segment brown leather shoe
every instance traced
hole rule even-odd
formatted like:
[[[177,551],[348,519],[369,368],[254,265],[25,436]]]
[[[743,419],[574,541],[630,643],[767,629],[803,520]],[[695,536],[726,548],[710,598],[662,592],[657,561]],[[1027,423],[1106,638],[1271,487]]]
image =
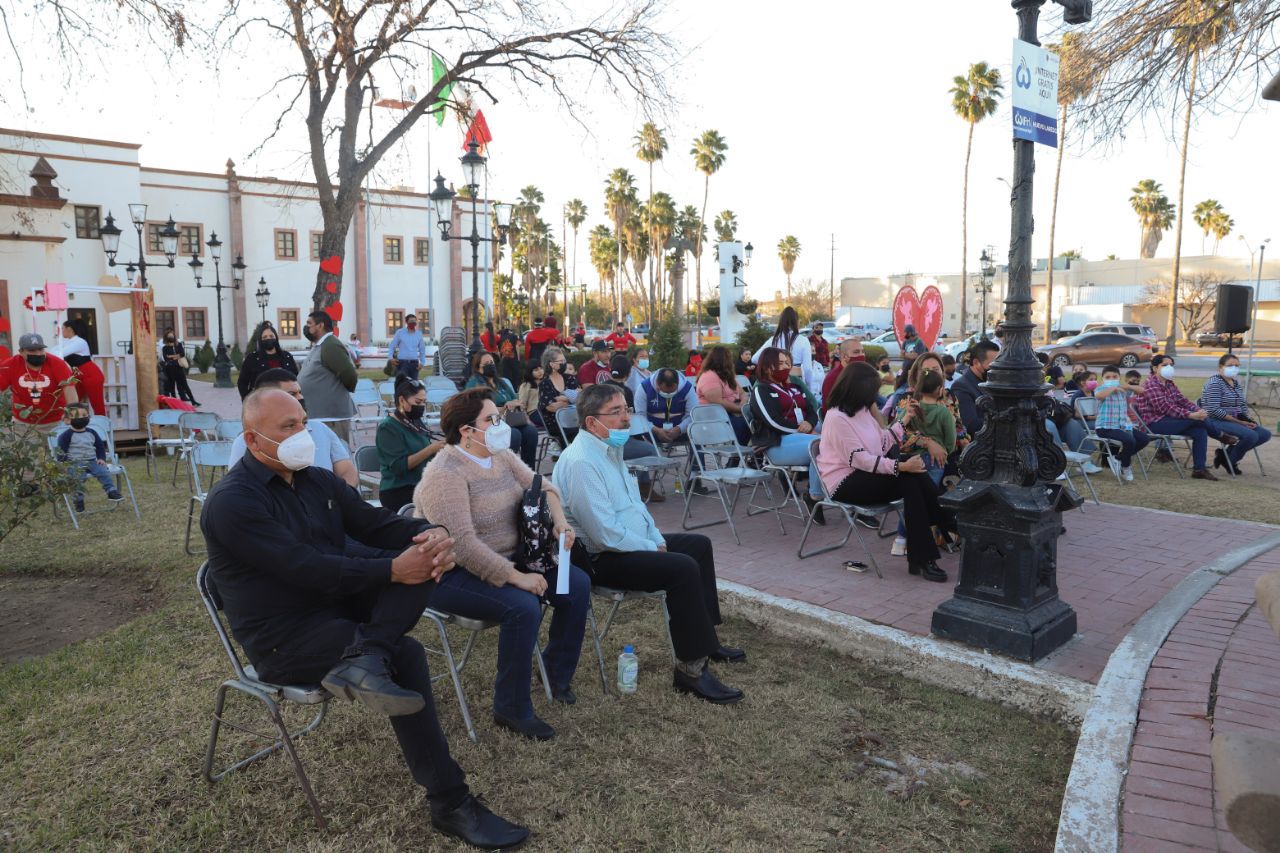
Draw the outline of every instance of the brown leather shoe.
[[[665,495],[651,483],[639,483],[639,489],[642,500],[649,502],[656,503],[665,501]]]
[[[1200,479],[1204,480],[1217,481],[1218,479],[1212,472],[1207,469],[1194,469],[1191,475],[1193,479]]]

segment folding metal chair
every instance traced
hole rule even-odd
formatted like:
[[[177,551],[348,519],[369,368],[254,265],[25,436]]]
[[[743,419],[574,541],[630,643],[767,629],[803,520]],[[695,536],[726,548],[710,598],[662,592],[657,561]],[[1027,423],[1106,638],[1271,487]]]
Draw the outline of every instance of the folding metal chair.
[[[210,470],[210,488],[219,470],[225,471],[230,465],[232,441],[215,441],[213,442],[198,442],[190,449],[189,460],[194,491],[189,502],[184,549],[187,554],[194,556],[197,552],[191,550],[191,537],[197,506],[202,506],[208,494],[203,485],[203,470]]]
[[[1067,450],[1065,452],[1067,463],[1064,473],[1067,482],[1073,491],[1079,494],[1071,477],[1071,470],[1073,466],[1083,477],[1096,505],[1101,505],[1090,479],[1089,474],[1084,467],[1085,463],[1091,461],[1091,455],[1084,453]]]
[[[797,556],[802,559],[841,548],[847,544],[851,535],[856,535],[867,559],[879,579],[884,577],[879,566],[858,528],[857,519],[858,515],[873,516],[879,518],[883,527],[885,517],[894,512],[902,514],[903,501],[899,500],[884,504],[862,504],[846,503],[834,500],[825,484],[820,480],[822,499],[816,503],[813,510],[810,514],[800,541]],[[840,512],[847,524],[847,529],[843,539],[837,543],[820,547],[806,552],[805,545],[808,536],[814,524],[814,517],[818,507],[833,509]],[[808,449],[810,458],[816,461],[819,449],[818,442],[812,442]]]
[[[647,417],[640,415],[631,417],[629,427],[630,437],[650,445],[653,450],[653,455],[634,458],[625,460],[625,465],[632,474],[643,472],[650,474],[651,488],[645,500],[646,504],[653,495],[652,486],[659,484],[666,472],[679,468],[679,461],[662,454],[652,434],[652,426]],[[676,479],[680,479],[680,473],[676,470]]]
[[[589,627],[598,661],[604,694],[609,696],[608,674],[602,645],[609,631],[617,612],[624,603],[634,601],[657,601],[661,605],[664,627],[669,643],[673,664],[677,662],[673,639],[671,634],[666,592],[662,590],[652,592],[624,590],[593,584],[592,589],[593,597],[604,599],[612,603],[602,629],[598,626],[593,605],[588,611]]]
[[[384,407],[390,408],[393,402],[395,387],[394,380],[389,379],[378,383],[377,388]]]
[[[1160,450],[1165,450],[1180,478],[1184,478],[1185,474],[1183,466],[1179,461],[1174,450],[1174,441],[1182,444],[1190,457],[1193,445],[1192,440],[1189,436],[1156,434],[1140,417],[1137,417],[1137,426],[1149,435],[1150,441],[1144,452],[1137,455],[1140,466],[1145,478],[1149,480],[1149,470],[1155,456]],[[1147,449],[1151,450],[1151,454],[1144,454]]]
[[[351,393],[352,401],[359,413],[362,406],[375,406],[378,414],[382,413],[384,404],[381,396],[371,380],[363,379],[358,380],[356,389]],[[367,382],[368,386],[361,386],[359,382]]]
[[[208,580],[208,562],[201,564],[196,577],[197,589],[223,648],[231,662],[234,675],[223,682],[216,691],[212,728],[201,775],[212,785],[231,773],[249,766],[282,749],[291,759],[294,771],[320,827],[327,828],[327,823],[295,747],[295,741],[318,728],[325,716],[331,695],[318,684],[300,685],[282,685],[259,680],[253,666],[240,660],[221,617],[221,602]],[[215,774],[213,770],[214,756],[221,725],[225,724],[233,728],[272,743],[267,747]],[[277,733],[264,734],[224,719],[225,697],[230,688],[263,702]],[[307,706],[320,706],[316,716],[308,725],[291,734],[283,719],[280,706],[285,701]]]
[[[697,494],[696,487],[699,483],[706,483],[713,488],[724,509],[725,517],[737,542],[742,544],[732,517],[743,486],[751,486],[748,504],[753,504],[756,491],[763,486],[768,497],[773,499],[769,484],[773,477],[772,473],[748,467],[731,425],[725,422],[691,422],[689,432],[690,454],[693,459],[693,469],[685,495],[685,506],[681,525],[686,531],[723,523],[719,520],[693,525],[689,524],[693,497],[711,497]],[[726,461],[726,467],[710,470],[705,467],[704,459],[708,453]],[[781,531],[785,533],[780,513],[773,507]],[[730,488],[734,489],[732,502],[727,492]]]
[[[219,423],[216,432],[216,436],[218,441],[233,441],[244,432],[242,420],[237,419],[225,419]]]
[[[453,380],[446,376],[434,375],[426,377],[422,380],[427,391],[440,390],[456,393],[458,389]]]
[[[570,405],[555,411],[555,420],[566,445],[571,442],[580,428],[578,414],[575,406]]]
[[[179,428],[179,419],[183,413],[179,410],[163,409],[149,412],[146,419],[147,439],[145,453],[147,474],[154,478],[155,474],[152,469],[153,461],[158,472],[157,450],[163,449],[170,453],[185,446],[185,440],[180,436],[165,438],[163,432],[166,427]]]
[[[1080,441],[1079,448],[1083,448],[1087,442],[1101,451],[1118,483],[1122,481],[1121,470],[1117,450],[1122,447],[1120,442],[1100,436],[1096,431],[1094,423],[1100,410],[1101,401],[1091,397],[1083,396],[1075,399],[1072,407],[1076,418],[1085,431],[1085,437]]]
[[[193,446],[201,441],[217,441],[217,428],[222,419],[217,413],[199,412],[182,412],[179,418],[179,431],[183,442],[175,459],[172,481],[172,485],[176,487],[176,478],[179,466],[187,460]],[[194,492],[196,485],[193,480],[191,487]]]
[[[120,462],[115,449],[114,433],[109,420],[106,416],[91,416],[89,429],[105,442],[107,449],[105,461],[107,472],[114,478],[116,490],[127,495],[136,517],[140,519],[140,512],[127,470]],[[75,512],[71,494],[63,494],[61,498],[75,529],[79,530],[78,517],[90,514],[86,512]],[[56,457],[58,451],[57,440],[60,435],[71,427],[64,424],[55,428],[49,435],[47,440],[50,453]]]
[[[380,485],[381,473],[380,459],[376,445],[365,445],[356,449],[353,455],[353,461],[358,473],[361,496],[367,499],[371,498]]]

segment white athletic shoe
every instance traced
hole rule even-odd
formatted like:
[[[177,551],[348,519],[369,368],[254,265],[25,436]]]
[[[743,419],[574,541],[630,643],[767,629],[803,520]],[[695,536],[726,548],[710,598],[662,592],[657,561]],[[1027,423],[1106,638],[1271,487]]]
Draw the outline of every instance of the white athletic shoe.
[[[1088,474],[1096,474],[1100,473],[1104,470],[1090,460],[1083,463],[1082,466],[1083,471]]]
[[[907,552],[907,542],[905,538],[901,537],[896,537],[891,547],[891,555],[901,557],[906,556]]]
[[[1124,482],[1133,482],[1135,478],[1131,467],[1126,468],[1122,468],[1121,472]]]

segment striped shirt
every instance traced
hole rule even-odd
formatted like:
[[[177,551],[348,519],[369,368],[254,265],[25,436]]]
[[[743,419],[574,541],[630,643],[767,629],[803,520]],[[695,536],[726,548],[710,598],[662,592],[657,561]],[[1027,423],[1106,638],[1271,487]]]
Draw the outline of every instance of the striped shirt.
[[[1135,427],[1128,414],[1128,402],[1131,392],[1121,390],[1114,392],[1099,400],[1099,409],[1095,424],[1096,430],[1107,429],[1131,431]]]
[[[562,453],[553,470],[552,479],[561,496],[566,517],[592,555],[605,551],[622,552],[655,551],[666,543],[640,497],[635,477],[627,471],[623,458],[623,449],[609,446],[584,428]]]
[[[1220,374],[1216,374],[1206,381],[1198,404],[1214,419],[1224,420],[1228,417],[1241,418],[1247,416],[1248,410],[1243,386],[1237,381],[1229,381]]]

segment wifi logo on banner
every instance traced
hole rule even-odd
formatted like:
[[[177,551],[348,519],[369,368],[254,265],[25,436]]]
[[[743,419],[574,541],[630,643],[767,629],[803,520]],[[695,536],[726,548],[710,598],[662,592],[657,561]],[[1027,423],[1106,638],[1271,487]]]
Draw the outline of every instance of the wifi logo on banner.
[[[1013,101],[1013,138],[1035,142],[1056,148],[1058,132],[1057,121],[1057,105],[1059,56],[1043,48],[1014,38],[1013,47],[1014,87],[1012,91]]]

